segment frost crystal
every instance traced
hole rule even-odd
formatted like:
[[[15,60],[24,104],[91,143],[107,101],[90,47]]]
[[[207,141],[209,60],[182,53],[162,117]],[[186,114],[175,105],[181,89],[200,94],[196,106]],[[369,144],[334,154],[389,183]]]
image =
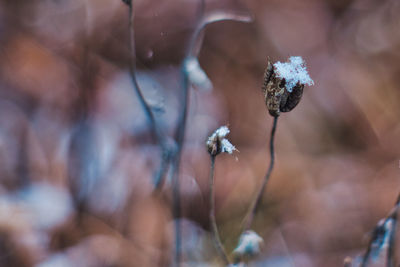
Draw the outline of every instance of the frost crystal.
[[[238,150],[229,142],[229,140],[225,138],[229,133],[230,131],[227,126],[222,126],[216,130],[208,139],[206,143],[209,153],[215,156],[216,155],[222,152],[232,154],[234,150]]]
[[[304,60],[299,56],[294,56],[289,58],[289,62],[282,63],[278,61],[274,65],[276,76],[282,79],[285,79],[286,83],[286,87],[289,92],[292,92],[293,88],[298,83],[306,85],[313,85],[314,81],[310,77],[307,71]]]
[[[221,127],[217,129],[213,135],[215,134],[216,135],[220,138],[225,138],[230,132],[229,128],[226,126],[221,126]]]
[[[263,239],[255,232],[251,230],[248,230],[243,233],[240,237],[238,246],[235,248],[234,253],[239,256],[253,256],[259,253],[260,251],[260,246],[263,241]]]
[[[222,139],[221,141],[222,149],[221,147],[222,152],[226,152],[227,153],[232,154],[234,150],[236,150],[235,146],[234,146],[229,142],[230,141],[226,139]]]

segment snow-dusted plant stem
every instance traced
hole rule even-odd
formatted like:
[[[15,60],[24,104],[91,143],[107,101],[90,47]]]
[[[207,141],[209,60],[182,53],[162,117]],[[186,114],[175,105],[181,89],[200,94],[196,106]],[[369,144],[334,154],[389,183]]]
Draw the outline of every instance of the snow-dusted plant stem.
[[[282,63],[277,61],[274,65],[268,60],[268,65],[264,75],[263,91],[267,108],[271,116],[273,116],[273,122],[271,131],[269,144],[270,158],[269,166],[261,186],[250,206],[244,226],[244,230],[250,229],[254,217],[273,170],[275,157],[274,152],[274,139],[279,115],[283,112],[289,112],[300,102],[305,84],[312,85],[313,83],[312,79],[310,78],[306,69],[305,63],[301,57],[290,57],[288,62]]]
[[[198,87],[212,87],[211,83],[203,70],[198,63],[197,57],[201,47],[205,28],[208,24],[220,21],[229,20],[243,22],[251,22],[251,17],[247,12],[241,13],[217,11],[211,12],[207,15],[204,14],[205,6],[205,0],[199,0],[199,20],[194,32],[189,43],[181,66],[182,88],[180,97],[182,101],[182,108],[175,128],[173,144],[169,144],[166,137],[161,131],[150,105],[147,102],[137,81],[136,74],[136,57],[134,33],[134,17],[133,0],[121,0],[129,6],[129,19],[130,47],[131,57],[130,72],[133,85],[135,92],[151,126],[153,132],[162,151],[161,164],[159,169],[155,178],[155,191],[160,191],[164,183],[166,174],[169,168],[171,169],[170,174],[171,174],[173,202],[173,211],[175,219],[175,267],[180,265],[181,236],[180,223],[180,197],[179,170],[181,154],[183,147],[185,133],[189,106],[189,93],[191,85]]]
[[[227,255],[223,245],[220,239],[219,233],[216,221],[215,210],[215,187],[214,178],[215,164],[216,156],[221,153],[225,152],[231,154],[237,149],[226,139],[226,135],[231,131],[225,126],[223,126],[218,129],[208,138],[207,143],[207,148],[210,155],[211,161],[210,173],[209,180],[209,192],[210,210],[209,214],[210,224],[212,232],[213,238],[214,243],[219,254],[225,265],[229,265],[230,261]]]
[[[312,85],[313,81],[308,74],[305,63],[301,57],[290,57],[288,62],[283,63],[277,62],[273,64],[269,61],[264,76],[263,91],[266,105],[269,112],[273,119],[269,142],[270,162],[263,181],[249,207],[244,223],[244,228],[237,247],[234,252],[235,256],[235,264],[242,262],[246,258],[256,255],[259,251],[259,245],[263,240],[254,231],[250,230],[256,212],[271,176],[273,170],[275,159],[274,139],[277,127],[278,118],[282,112],[288,112],[295,108],[301,99],[303,91],[305,85]],[[242,244],[247,241],[246,245]],[[239,249],[245,247],[247,249]]]

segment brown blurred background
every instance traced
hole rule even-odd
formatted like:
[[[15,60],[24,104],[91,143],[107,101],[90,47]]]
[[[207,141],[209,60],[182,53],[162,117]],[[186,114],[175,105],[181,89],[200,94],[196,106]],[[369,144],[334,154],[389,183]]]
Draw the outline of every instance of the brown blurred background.
[[[244,214],[268,167],[268,141],[272,120],[265,108],[261,91],[262,78],[267,58],[284,61],[290,56],[303,56],[315,85],[306,89],[299,107],[279,118],[276,142],[276,165],[253,228],[265,240],[263,252],[249,266],[306,267],[341,266],[346,256],[355,257],[362,254],[374,225],[391,210],[400,188],[400,90],[400,2],[395,0],[284,0],[207,0],[205,12],[250,12],[255,20],[250,23],[228,21],[211,24],[207,28],[198,60],[214,85],[211,91],[191,89],[190,109],[180,175],[182,186],[183,259],[186,266],[215,266],[216,252],[210,240],[208,217],[208,175],[210,163],[205,147],[206,137],[220,125],[230,125],[229,139],[239,150],[235,157],[224,155],[218,156],[216,166],[217,219],[222,240],[230,252],[235,247]],[[133,89],[129,76],[128,7],[119,0],[0,0],[0,266],[77,267],[98,266],[169,266],[174,249],[170,189],[169,181],[160,196],[152,196],[152,179],[159,162],[159,151]],[[200,0],[137,0],[136,5],[135,29],[138,63],[138,79],[148,101],[152,104],[165,133],[171,134],[181,107],[179,67],[197,20]],[[379,259],[374,266],[383,266]]]

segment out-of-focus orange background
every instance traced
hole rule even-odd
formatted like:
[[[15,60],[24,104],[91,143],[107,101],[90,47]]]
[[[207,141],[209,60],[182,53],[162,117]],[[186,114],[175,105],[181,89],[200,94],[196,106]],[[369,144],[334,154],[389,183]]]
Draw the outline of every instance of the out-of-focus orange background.
[[[219,125],[230,125],[229,140],[241,151],[234,156],[220,155],[216,161],[216,186],[217,220],[222,240],[229,252],[235,247],[244,215],[252,197],[258,189],[268,166],[268,141],[272,120],[265,107],[261,87],[267,59],[285,61],[290,56],[303,56],[315,85],[305,89],[302,101],[292,112],[280,115],[276,138],[276,165],[252,228],[264,239],[263,251],[249,266],[291,266],[302,267],[341,266],[346,256],[357,257],[363,253],[374,225],[391,210],[400,188],[400,90],[400,2],[395,0],[270,0],[207,0],[205,12],[250,12],[254,19],[251,23],[227,21],[210,24],[206,29],[198,60],[213,84],[213,90],[192,89],[187,129],[180,174],[182,203],[183,259],[185,266],[213,266],[217,264],[217,256],[210,237],[208,191],[209,160],[204,141]],[[132,87],[129,75],[129,48],[128,7],[120,0],[50,0],[12,1],[2,0],[0,7],[0,266],[36,266],[40,267],[67,266],[169,266],[174,250],[173,216],[171,210],[171,184],[167,181],[161,194],[152,195],[152,179],[159,163],[159,151]],[[156,110],[157,119],[166,134],[171,134],[182,105],[179,93],[181,89],[179,68],[197,21],[200,0],[176,0],[172,1],[134,0],[138,79],[148,101]],[[375,266],[383,266],[379,259]]]

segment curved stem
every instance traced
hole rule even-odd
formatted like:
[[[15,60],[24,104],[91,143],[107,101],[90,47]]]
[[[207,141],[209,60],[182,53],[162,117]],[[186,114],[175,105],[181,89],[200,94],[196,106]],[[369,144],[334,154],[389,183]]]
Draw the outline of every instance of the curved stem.
[[[183,106],[177,122],[177,126],[175,130],[174,137],[176,144],[176,151],[173,156],[171,169],[172,179],[173,203],[173,212],[175,219],[175,265],[180,267],[181,255],[181,230],[180,221],[181,213],[180,192],[179,173],[180,163],[183,146],[186,127],[189,104],[190,88],[188,73],[186,69],[186,61],[190,56],[194,48],[195,42],[199,36],[199,32],[195,31],[189,44],[185,57],[181,66],[182,88],[182,96]],[[202,17],[204,10],[204,0],[200,0],[200,9],[199,18]]]
[[[249,230],[250,228],[256,212],[259,205],[267,184],[270,178],[274,165],[274,139],[277,126],[278,117],[276,116],[275,115],[273,122],[272,130],[271,131],[269,147],[270,149],[270,164],[262,184],[249,209],[247,216],[247,218],[244,225],[244,230]]]
[[[129,34],[130,42],[129,40],[130,56],[130,76],[133,84],[134,90],[138,98],[144,112],[150,124],[151,129],[160,147],[162,156],[161,159],[160,168],[156,176],[155,183],[155,190],[158,190],[163,185],[163,181],[167,167],[170,153],[165,141],[165,138],[156,122],[155,117],[152,110],[150,106],[147,102],[145,98],[137,80],[136,73],[136,49],[135,45],[134,24],[134,20],[133,1],[129,1]]]
[[[222,260],[223,260],[226,265],[230,265],[230,262],[224,248],[220,238],[217,226],[215,214],[215,196],[214,187],[215,189],[214,180],[215,158],[215,156],[211,155],[211,164],[209,182],[209,190],[210,210],[209,217],[212,230],[213,240]]]
[[[146,116],[150,123],[152,130],[160,144],[161,144],[163,140],[163,136],[160,131],[158,127],[153,113],[150,106],[145,99],[142,91],[138,83],[136,76],[136,50],[135,46],[134,27],[134,20],[133,3],[131,2],[129,6],[129,21],[130,43],[130,74],[131,78],[134,88],[135,92],[144,111]]]
[[[181,206],[180,193],[180,189],[179,176],[177,171],[176,175],[172,181],[173,205],[173,212],[175,219],[174,223],[175,237],[175,266],[180,266],[181,260],[181,223],[180,219],[181,215]]]

